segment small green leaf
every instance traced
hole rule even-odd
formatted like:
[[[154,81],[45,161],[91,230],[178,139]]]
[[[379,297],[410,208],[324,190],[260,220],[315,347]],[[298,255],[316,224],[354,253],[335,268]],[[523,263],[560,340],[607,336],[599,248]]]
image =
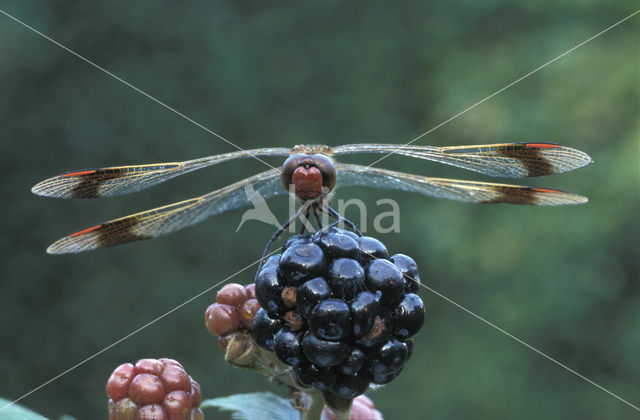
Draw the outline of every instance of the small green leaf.
[[[0,419],[5,420],[47,420],[47,418],[40,415],[24,407],[17,404],[11,404],[11,401],[6,399],[0,398]]]
[[[300,412],[293,408],[289,400],[268,392],[261,393],[239,394],[213,399],[209,399],[202,402],[200,406],[202,408],[216,407],[224,411],[233,411],[232,418],[236,420],[252,420],[256,419],[271,420],[300,420]]]

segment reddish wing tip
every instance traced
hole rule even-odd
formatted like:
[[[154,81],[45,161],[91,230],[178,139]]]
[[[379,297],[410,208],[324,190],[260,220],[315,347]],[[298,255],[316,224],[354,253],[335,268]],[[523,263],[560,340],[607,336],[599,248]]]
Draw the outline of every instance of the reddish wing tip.
[[[535,148],[557,148],[561,147],[561,145],[550,143],[525,143],[525,146]]]
[[[67,173],[60,176],[62,177],[67,177],[80,176],[94,173],[97,171],[95,170],[86,170],[82,171],[78,171]]]
[[[558,190],[552,189],[542,188],[538,188],[532,187],[531,190],[540,192],[555,193],[565,193],[565,191]]]
[[[93,231],[101,227],[103,225],[99,224],[101,225],[98,225],[81,230],[67,236],[69,237],[73,237],[86,233]]]

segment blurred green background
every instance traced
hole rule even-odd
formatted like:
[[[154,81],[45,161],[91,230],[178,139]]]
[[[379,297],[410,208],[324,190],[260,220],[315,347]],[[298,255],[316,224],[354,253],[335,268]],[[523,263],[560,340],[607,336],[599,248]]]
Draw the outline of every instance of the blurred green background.
[[[426,2],[194,1],[162,5],[155,1],[3,1],[1,8],[244,148],[312,143],[407,142],[635,11],[634,1],[434,1]],[[243,210],[235,210],[168,237],[79,255],[49,256],[44,251],[51,242],[69,232],[126,214],[196,196],[265,169],[255,160],[236,161],[185,176],[144,192],[106,200],[67,201],[39,198],[29,192],[33,183],[66,170],[100,166],[181,160],[232,151],[232,147],[0,14],[0,155],[1,237],[0,396],[15,399],[257,259],[273,228],[253,221],[235,233]],[[572,174],[524,181],[530,185],[564,189],[590,197],[589,204],[562,208],[468,205],[404,193],[352,188],[339,191],[337,197],[359,197],[375,209],[376,200],[393,197],[401,206],[401,233],[377,235],[393,251],[415,256],[424,283],[635,405],[640,404],[639,169],[639,17],[638,15],[422,138],[418,144],[449,145],[533,140],[558,142],[589,152],[595,163]],[[387,419],[637,418],[637,411],[426,290],[421,291],[429,319],[417,339],[410,367],[388,387],[369,394]],[[49,417],[67,413],[83,419],[106,418],[105,382],[115,365],[145,357],[178,358],[201,384],[205,398],[262,390],[285,392],[258,375],[226,367],[221,352],[203,326],[203,311],[216,298],[213,290],[27,397],[21,402]],[[390,157],[379,166],[427,175],[489,180],[466,171],[402,157]],[[275,214],[284,219],[286,199],[273,199]],[[368,164],[381,156],[369,155],[343,160]],[[247,284],[253,276],[248,271],[232,280]],[[210,411],[207,418],[229,418]]]

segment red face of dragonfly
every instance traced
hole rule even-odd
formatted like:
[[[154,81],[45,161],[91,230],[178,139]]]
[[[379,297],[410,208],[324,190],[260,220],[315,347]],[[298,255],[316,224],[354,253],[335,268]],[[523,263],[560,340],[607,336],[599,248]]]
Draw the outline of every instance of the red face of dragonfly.
[[[287,156],[282,169],[272,169],[198,197],[113,220],[72,233],[51,245],[47,251],[51,253],[79,252],[144,239],[148,239],[179,230],[222,212],[256,203],[255,198],[247,191],[255,191],[264,199],[288,192],[290,184],[294,186],[296,195],[303,200],[315,199],[321,195],[324,186],[329,192],[335,187],[355,185],[420,193],[424,195],[472,203],[503,203],[546,206],[586,203],[585,197],[553,189],[494,183],[428,177],[365,166],[335,162],[333,156],[357,153],[391,153],[443,163],[478,172],[487,176],[517,178],[557,174],[583,167],[591,162],[591,158],[583,152],[553,143],[529,142],[466,146],[441,147],[385,144],[361,144],[337,146],[296,146],[292,148],[266,148],[229,153],[181,162],[112,167],[73,171],[42,181],[31,189],[35,194],[61,198],[102,198],[138,191],[188,172],[234,159],[252,157]]]
[[[311,154],[295,153],[287,158],[284,163],[281,170],[281,180],[284,187],[288,190],[294,192],[297,197],[304,201],[319,197],[323,191],[323,186],[328,193],[334,188],[336,181],[336,168],[331,158],[320,154]]]

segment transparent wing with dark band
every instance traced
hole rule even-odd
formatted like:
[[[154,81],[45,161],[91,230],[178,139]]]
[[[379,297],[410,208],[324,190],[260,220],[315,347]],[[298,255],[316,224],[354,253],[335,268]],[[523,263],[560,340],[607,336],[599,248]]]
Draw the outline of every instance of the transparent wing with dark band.
[[[274,169],[251,177],[202,196],[109,221],[98,225],[75,232],[53,243],[46,251],[51,254],[74,253],[96,249],[145,239],[149,239],[185,228],[200,222],[209,217],[229,210],[250,205],[251,201],[248,196],[245,187],[250,186],[265,199],[281,194],[287,193],[280,183],[280,170]]]
[[[582,196],[558,190],[551,189],[502,184],[426,177],[364,166],[348,164],[337,164],[338,176],[338,183],[336,187],[359,186],[415,192],[434,197],[473,203],[505,203],[526,205],[551,206],[586,203],[588,199]]]
[[[96,198],[109,197],[138,191],[168,180],[183,174],[234,159],[262,156],[287,156],[291,153],[289,148],[263,148],[253,150],[241,151],[206,157],[187,161],[139,165],[108,167],[73,171],[47,179],[37,184],[32,188],[32,192],[38,195],[57,198]]]
[[[536,142],[510,143],[483,145],[442,147],[386,144],[359,144],[340,146],[333,148],[333,155],[357,153],[391,153],[424,159],[459,167],[495,177],[507,177],[511,178],[532,177],[557,174],[578,169],[591,163],[591,158],[585,153],[575,149],[552,143]]]

